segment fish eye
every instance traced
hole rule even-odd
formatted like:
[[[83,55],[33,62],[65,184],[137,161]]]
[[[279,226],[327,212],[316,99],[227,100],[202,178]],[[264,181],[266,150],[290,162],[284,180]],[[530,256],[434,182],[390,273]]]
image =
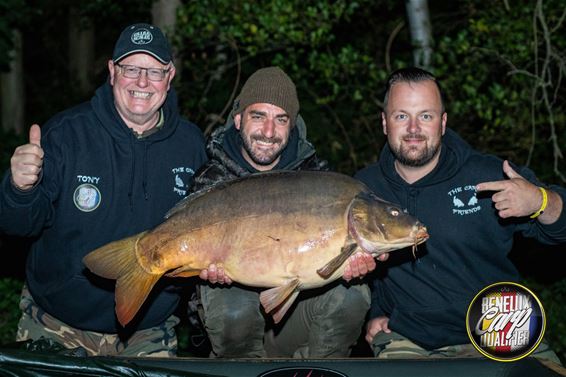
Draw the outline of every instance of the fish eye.
[[[395,217],[399,216],[400,212],[400,211],[396,209],[392,209],[390,212],[391,215]]]

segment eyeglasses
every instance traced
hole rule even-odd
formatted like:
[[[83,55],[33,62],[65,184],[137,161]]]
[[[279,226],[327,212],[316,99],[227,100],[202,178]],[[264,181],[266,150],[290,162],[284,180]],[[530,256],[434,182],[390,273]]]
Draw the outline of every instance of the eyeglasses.
[[[114,64],[120,68],[124,77],[132,79],[136,79],[140,77],[142,71],[146,71],[147,78],[151,81],[161,81],[165,78],[166,74],[170,72],[171,68],[166,69],[154,68],[145,68],[132,65],[125,65],[117,63]]]

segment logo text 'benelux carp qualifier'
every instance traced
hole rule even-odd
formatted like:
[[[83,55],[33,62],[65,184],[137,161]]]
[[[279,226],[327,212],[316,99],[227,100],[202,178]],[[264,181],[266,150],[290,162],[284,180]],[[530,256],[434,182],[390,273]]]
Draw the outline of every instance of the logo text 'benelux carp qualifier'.
[[[515,361],[527,356],[535,350],[543,338],[546,325],[545,313],[541,303],[534,293],[522,285],[511,282],[500,282],[488,286],[479,292],[469,305],[466,321],[467,331],[473,345],[479,352],[491,359],[504,362]]]

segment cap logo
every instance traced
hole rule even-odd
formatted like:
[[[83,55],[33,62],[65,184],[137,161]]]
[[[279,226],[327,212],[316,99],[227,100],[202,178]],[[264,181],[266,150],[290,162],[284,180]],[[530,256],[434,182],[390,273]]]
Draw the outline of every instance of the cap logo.
[[[131,37],[131,41],[135,44],[139,45],[143,45],[151,43],[153,39],[153,35],[152,34],[149,30],[145,29],[141,29],[133,33]]]

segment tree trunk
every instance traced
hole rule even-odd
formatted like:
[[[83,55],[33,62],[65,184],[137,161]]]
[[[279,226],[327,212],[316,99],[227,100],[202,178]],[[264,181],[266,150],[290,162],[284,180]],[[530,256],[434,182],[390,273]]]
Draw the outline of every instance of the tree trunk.
[[[24,109],[25,105],[23,73],[23,56],[22,52],[23,46],[22,35],[18,30],[14,30],[13,34],[14,50],[11,52],[10,71],[6,73],[1,73],[1,99],[2,127],[6,130],[12,129],[18,134],[22,134],[26,128],[24,122]]]
[[[169,41],[173,50],[174,61],[176,70],[176,75],[180,77],[182,66],[182,62],[178,54],[178,49],[175,47],[173,38],[176,26],[177,12],[178,7],[181,5],[181,0],[156,0],[152,6],[152,17],[154,25],[155,25],[162,29]]]
[[[430,71],[432,67],[432,45],[433,43],[430,19],[427,0],[406,0],[406,7],[410,28],[411,38],[413,46],[413,53],[414,65]]]
[[[92,93],[94,89],[93,80],[94,82],[94,47],[95,41],[94,34],[94,30],[91,22],[80,15],[80,11],[75,7],[71,7],[69,14],[69,71],[71,83],[76,83],[75,87],[77,88],[81,96],[86,96]]]

